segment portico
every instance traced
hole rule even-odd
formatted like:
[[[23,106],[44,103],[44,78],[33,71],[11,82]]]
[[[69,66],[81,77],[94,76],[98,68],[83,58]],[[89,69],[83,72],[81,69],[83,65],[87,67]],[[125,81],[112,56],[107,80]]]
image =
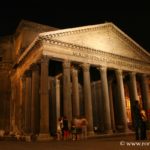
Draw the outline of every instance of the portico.
[[[16,130],[17,129],[27,134],[38,134],[39,139],[50,139],[53,134],[55,134],[57,121],[60,116],[66,116],[70,122],[76,116],[80,117],[82,116],[86,117],[88,124],[88,135],[94,134],[94,126],[98,126],[98,133],[104,133],[111,134],[114,132],[129,132],[128,122],[127,103],[126,97],[130,98],[131,107],[131,111],[134,99],[140,100],[141,100],[144,108],[149,112],[150,106],[150,96],[148,83],[150,72],[150,55],[125,34],[121,31],[112,23],[107,23],[105,24],[68,29],[49,32],[39,34],[27,49],[21,54],[14,67],[11,76],[11,81],[14,86],[12,89],[13,97],[12,102],[15,98],[14,106],[11,111],[11,120],[15,120],[15,125],[11,124],[12,130]],[[140,77],[140,87],[142,94],[141,99],[139,99],[139,95],[137,85],[137,76]],[[23,119],[16,119],[22,116],[18,114],[18,108],[21,109]],[[126,94],[125,90],[125,86],[127,87],[129,96]],[[109,32],[111,36],[108,38],[107,32]],[[17,95],[19,88],[21,95]]]

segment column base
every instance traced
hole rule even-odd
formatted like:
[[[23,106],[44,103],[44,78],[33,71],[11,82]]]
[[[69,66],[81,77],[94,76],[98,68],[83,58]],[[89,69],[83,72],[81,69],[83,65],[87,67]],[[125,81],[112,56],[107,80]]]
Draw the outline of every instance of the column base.
[[[88,131],[87,134],[87,138],[90,138],[95,136],[96,135],[94,131]]]
[[[88,131],[87,135],[88,133],[88,137],[89,136],[95,135],[95,132],[93,131]]]
[[[25,141],[27,142],[31,142],[31,135],[25,135]]]
[[[132,131],[128,128],[127,128],[123,131],[126,133],[130,132]]]
[[[48,141],[54,139],[49,135],[51,134],[45,133],[40,133],[38,137],[37,136],[37,141]]]
[[[111,129],[104,131],[105,134],[113,134],[113,130]]]
[[[150,130],[150,121],[148,119],[146,126],[147,126],[147,130]]]

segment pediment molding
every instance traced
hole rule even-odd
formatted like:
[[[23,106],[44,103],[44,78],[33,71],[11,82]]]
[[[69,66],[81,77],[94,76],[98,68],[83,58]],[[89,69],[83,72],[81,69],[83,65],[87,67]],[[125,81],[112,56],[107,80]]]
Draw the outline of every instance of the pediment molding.
[[[117,35],[118,35],[118,37],[122,38],[124,41],[125,42],[129,44],[133,49],[134,51],[135,49],[137,54],[137,51],[140,55],[144,55],[145,57],[145,59],[146,57],[148,61],[150,58],[150,54],[146,51],[138,44],[132,39],[122,31],[116,26],[112,24],[113,27],[111,27],[112,31]]]
[[[68,43],[56,40],[53,40],[46,37],[40,37],[38,41],[38,42],[42,42],[41,43],[45,42],[49,44],[56,45],[64,47],[73,49],[82,51],[84,52],[96,54],[105,56],[106,57],[110,57],[114,59],[118,59],[126,61],[130,61],[130,62],[144,65],[145,64],[150,65],[150,63],[144,61],[140,61],[135,59],[130,58],[119,55],[118,55],[111,53],[105,52],[102,50],[98,50],[83,46],[78,45],[76,44]]]
[[[25,60],[29,59],[30,53],[35,52],[35,50],[42,49],[44,55],[47,55],[46,54],[50,57],[51,57],[51,53],[53,53],[52,58],[54,55],[54,58],[56,53],[57,54],[56,59],[58,55],[58,59],[64,59],[64,55],[69,58],[73,60],[74,59],[82,63],[88,61],[92,64],[92,63],[98,65],[102,64],[102,65],[110,67],[117,69],[121,69],[129,71],[133,71],[143,73],[150,73],[150,55],[146,52],[131,39],[119,31],[119,29],[114,29],[113,24],[109,23],[101,25],[88,26],[89,27],[83,27],[72,29],[68,29],[43,33],[38,36],[24,52],[19,58],[17,61],[17,64],[23,63]],[[136,52],[136,54],[138,50],[138,53],[145,56],[148,60],[148,61],[144,59],[139,60],[134,57],[133,58],[115,54],[113,53],[107,52],[102,49],[96,49],[85,46],[80,45],[78,44],[70,43],[55,39],[55,37],[60,36],[73,34],[77,34],[81,32],[88,32],[93,30],[97,30],[100,28],[108,28],[112,30],[117,33],[118,37],[123,38],[124,41],[125,39],[125,42],[130,42],[130,45],[134,47],[135,45]]]
[[[150,61],[150,54],[145,50],[138,44],[126,34],[122,31],[115,25],[112,23],[103,23],[105,24],[93,25],[87,26],[74,28],[68,29],[59,30],[51,32],[41,33],[40,32],[39,37],[42,37],[48,40],[57,40],[57,38],[65,36],[74,35],[81,33],[89,32],[92,31],[96,31],[106,29],[108,30],[108,34],[110,31],[114,33],[118,36],[118,38],[122,39],[122,40],[125,44],[129,44],[127,45],[133,48],[132,49],[134,52],[135,53],[142,57],[148,62],[150,62],[149,59]],[[72,43],[70,44],[75,44],[73,43]]]

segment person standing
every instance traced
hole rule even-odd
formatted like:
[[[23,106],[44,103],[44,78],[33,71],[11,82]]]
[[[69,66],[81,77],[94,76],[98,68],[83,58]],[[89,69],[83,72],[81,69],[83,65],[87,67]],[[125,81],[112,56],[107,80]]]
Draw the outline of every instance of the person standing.
[[[86,118],[82,118],[81,120],[82,132],[82,139],[87,139],[87,127],[88,123]]]
[[[140,140],[141,138],[141,127],[142,121],[141,117],[140,108],[139,101],[137,100],[134,101],[133,112],[134,124],[135,130],[136,140]]]
[[[62,131],[63,125],[63,118],[59,118],[57,125],[57,140],[61,140],[63,135]]]
[[[141,109],[140,113],[141,115],[141,138],[140,136],[141,140],[146,140],[147,139],[146,130],[146,126],[147,118],[146,113],[144,109]]]
[[[63,121],[63,136],[64,140],[67,140],[69,137],[69,131],[68,120],[66,116],[64,116]]]
[[[77,140],[77,130],[74,122],[74,118],[71,123],[71,129],[72,139],[73,141]]]

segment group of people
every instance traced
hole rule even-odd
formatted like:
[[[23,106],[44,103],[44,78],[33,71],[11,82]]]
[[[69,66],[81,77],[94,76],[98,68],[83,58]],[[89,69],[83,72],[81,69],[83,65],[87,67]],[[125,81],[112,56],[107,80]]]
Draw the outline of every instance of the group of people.
[[[74,118],[70,123],[66,117],[60,117],[57,124],[57,140],[66,140],[70,139],[75,140],[79,140],[84,138],[85,140],[87,137],[87,127],[88,123],[86,118]]]
[[[134,110],[134,115],[133,113],[134,117],[134,123],[136,138],[136,140],[145,140],[147,139],[146,130],[146,126],[147,118],[145,110],[143,109],[142,108],[140,105],[138,100],[135,100],[135,103],[133,108]]]

